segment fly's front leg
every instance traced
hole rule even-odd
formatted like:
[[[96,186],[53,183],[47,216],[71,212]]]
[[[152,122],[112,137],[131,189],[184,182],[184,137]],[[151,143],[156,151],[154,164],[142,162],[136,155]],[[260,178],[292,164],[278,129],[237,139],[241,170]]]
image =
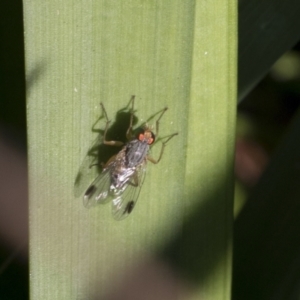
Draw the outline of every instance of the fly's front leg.
[[[124,143],[120,141],[108,141],[106,140],[106,136],[109,126],[109,125],[111,121],[109,120],[104,106],[103,103],[100,103],[101,106],[106,119],[106,124],[103,136],[103,144],[111,146],[120,146],[124,145]]]
[[[155,137],[157,138],[159,131],[159,124],[160,120],[164,114],[168,109],[168,107],[165,107],[162,111],[162,112],[156,122],[156,128]]]
[[[148,160],[153,163],[155,164],[159,163],[160,159],[161,160],[164,150],[165,147],[168,141],[175,136],[179,134],[177,133],[175,133],[171,135],[167,138],[167,140],[162,143],[162,145],[161,149],[160,154],[157,160],[156,160],[153,158],[149,156],[147,156],[147,160]]]
[[[133,125],[134,109],[134,103],[135,95],[133,95],[131,99],[132,105],[130,119],[130,124],[128,130],[127,128],[126,136],[127,140],[131,140],[132,138],[132,129]]]

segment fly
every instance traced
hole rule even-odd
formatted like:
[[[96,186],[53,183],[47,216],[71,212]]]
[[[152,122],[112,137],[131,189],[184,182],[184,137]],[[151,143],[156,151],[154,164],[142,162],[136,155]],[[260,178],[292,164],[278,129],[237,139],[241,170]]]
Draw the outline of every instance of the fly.
[[[157,164],[161,159],[167,142],[178,133],[171,134],[162,144],[160,154],[157,160],[148,155],[151,145],[153,145],[159,133],[159,123],[162,117],[168,108],[164,108],[156,121],[155,134],[151,131],[151,127],[147,124],[138,129],[138,133],[134,135],[133,125],[134,111],[134,95],[131,100],[132,104],[130,116],[130,123],[126,133],[126,137],[128,141],[125,145],[122,141],[107,141],[106,136],[110,123],[103,103],[101,103],[102,110],[106,120],[106,124],[103,136],[103,142],[105,145],[122,147],[119,153],[111,157],[103,167],[102,171],[96,179],[91,184],[86,191],[83,198],[84,206],[88,208],[100,203],[105,203],[109,200],[112,200],[112,212],[115,219],[120,220],[128,216],[134,208],[139,196],[143,184],[145,179],[146,171],[147,161]]]

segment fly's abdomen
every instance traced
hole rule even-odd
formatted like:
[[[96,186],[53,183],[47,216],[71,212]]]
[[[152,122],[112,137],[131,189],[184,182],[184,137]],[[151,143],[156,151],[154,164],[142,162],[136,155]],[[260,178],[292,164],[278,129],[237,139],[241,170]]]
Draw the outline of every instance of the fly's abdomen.
[[[110,190],[115,193],[116,191],[120,191],[122,192],[123,187],[126,187],[126,183],[129,181],[135,170],[134,168],[125,168],[122,166],[118,166],[120,167],[113,170],[112,169],[111,176],[111,183]]]

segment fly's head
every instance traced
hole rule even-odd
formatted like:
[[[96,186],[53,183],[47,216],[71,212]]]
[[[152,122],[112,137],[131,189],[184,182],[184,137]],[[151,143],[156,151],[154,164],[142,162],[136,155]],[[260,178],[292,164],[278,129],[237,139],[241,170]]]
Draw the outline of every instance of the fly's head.
[[[136,137],[139,141],[146,143],[149,145],[152,145],[155,141],[155,136],[151,129],[152,128],[148,125],[146,125],[143,127],[138,129],[138,131]]]

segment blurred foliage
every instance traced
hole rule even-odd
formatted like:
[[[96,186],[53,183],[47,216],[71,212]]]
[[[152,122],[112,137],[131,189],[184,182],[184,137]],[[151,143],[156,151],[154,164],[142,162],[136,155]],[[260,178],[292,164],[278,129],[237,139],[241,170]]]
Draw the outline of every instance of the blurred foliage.
[[[299,184],[300,142],[299,144],[300,124],[299,103],[300,105],[299,80],[299,52],[295,51],[286,54],[276,63],[269,74],[247,97],[244,102],[239,105],[239,115],[237,124],[236,173],[238,182],[236,189],[235,209],[236,217],[234,235],[233,293],[233,299],[262,299],[299,299],[299,264],[300,242],[298,237],[300,228],[300,212],[299,201],[300,197]]]
[[[1,39],[0,48],[0,63],[1,67],[0,76],[0,124],[5,127],[9,128],[19,139],[26,140],[26,124],[25,101],[25,80],[24,57],[23,24],[23,20],[22,1],[18,0],[13,1],[3,0],[0,4],[0,35]]]
[[[25,84],[24,53],[23,24],[22,0],[2,0],[0,3],[0,35],[1,39],[0,48],[0,137],[3,141],[3,143],[7,142],[18,151],[26,152],[26,139]],[[0,237],[0,300],[29,299],[28,273],[29,274],[27,257],[24,257],[24,253],[18,252],[18,246],[7,245],[7,241]],[[5,200],[2,193],[0,197],[0,202]],[[12,219],[15,215],[11,212]],[[24,199],[28,196],[24,194]],[[15,219],[14,223],[19,223]]]
[[[300,56],[297,45],[293,51],[289,51],[276,62],[268,74],[244,100],[238,105],[237,128],[237,147],[241,144],[243,146],[241,150],[237,148],[237,158],[238,160],[240,154],[247,157],[239,163],[243,165],[249,164],[253,165],[257,164],[258,174],[253,180],[257,182],[269,159],[278,144],[286,133],[292,120],[300,105]],[[245,175],[237,173],[237,178],[247,189],[253,187],[253,182],[241,179]],[[250,167],[245,172],[251,172]]]
[[[27,299],[29,294],[28,262],[26,258],[21,254],[23,254],[19,249],[13,250],[9,247],[2,246],[0,249],[0,262],[1,260],[0,269],[0,296],[1,300]]]

